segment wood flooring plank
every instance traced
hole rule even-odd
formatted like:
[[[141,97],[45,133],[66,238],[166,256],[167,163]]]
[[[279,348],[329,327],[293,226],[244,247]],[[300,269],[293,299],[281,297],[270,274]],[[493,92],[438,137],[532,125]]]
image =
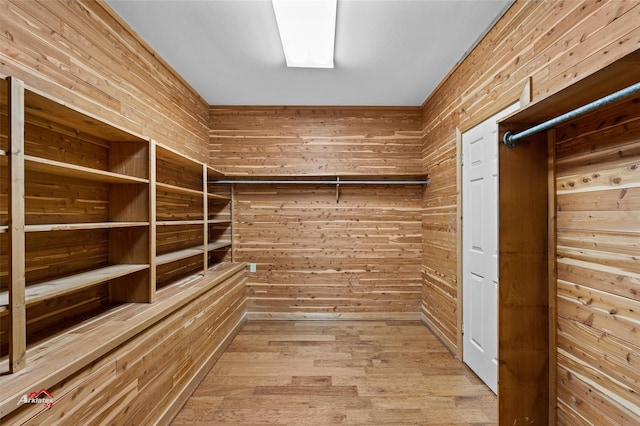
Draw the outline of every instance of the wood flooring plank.
[[[249,320],[174,420],[173,425],[279,424],[300,425],[360,424],[495,425],[497,421],[497,403],[495,395],[463,364],[456,360],[429,330],[419,321],[255,321]]]

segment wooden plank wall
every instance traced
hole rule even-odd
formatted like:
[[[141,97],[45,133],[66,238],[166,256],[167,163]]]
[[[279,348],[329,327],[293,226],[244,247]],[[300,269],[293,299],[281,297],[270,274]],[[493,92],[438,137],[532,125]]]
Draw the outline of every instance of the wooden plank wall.
[[[285,176],[310,175],[388,175],[419,174],[423,172],[420,160],[421,145],[420,134],[420,109],[415,107],[352,107],[228,107],[212,106],[210,110],[210,165],[223,172],[231,174]]]
[[[217,285],[194,301],[184,306],[77,373],[47,390],[54,396],[54,404],[49,410],[42,404],[23,404],[1,420],[2,424],[23,424],[28,425],[51,424],[168,424],[195,387],[192,381],[195,377],[201,380],[222,353],[242,324],[245,307],[244,269]],[[123,317],[114,322],[127,321],[127,316]]]
[[[424,188],[420,186],[341,186],[337,203],[335,186],[282,185],[276,186],[236,185],[234,197],[234,260],[257,263],[257,272],[248,276],[248,312],[252,318],[363,318],[380,317],[417,318],[420,299],[420,204]],[[272,176],[355,175],[397,175],[421,173],[420,152],[421,147],[419,108],[267,107],[215,107],[211,108],[211,164],[225,173]]]
[[[249,274],[247,307],[249,318],[354,318],[417,319],[420,300],[420,264],[421,240],[420,203],[423,186],[343,186],[337,203],[334,186],[282,185],[274,186],[236,185],[235,199],[234,260],[256,263],[256,274]]]
[[[540,99],[596,71],[640,47],[640,3],[636,1],[598,1],[586,0],[565,2],[547,1],[516,1],[463,62],[455,68],[423,105],[423,166],[430,174],[432,185],[425,195],[423,207],[423,299],[421,311],[426,321],[452,349],[458,350],[458,283],[457,268],[458,256],[456,218],[459,213],[457,202],[456,129],[464,131],[519,99],[526,82],[531,76],[533,100]]]
[[[101,1],[0,1],[0,74],[16,76],[30,86],[101,119],[140,135],[152,138],[200,161],[208,159],[208,104],[172,70]],[[1,420],[1,424],[85,424],[101,422],[113,424],[150,424],[160,419],[166,424],[175,412],[166,412],[182,390],[214,360],[229,333],[237,330],[245,311],[244,280],[236,276],[137,336],[77,374],[64,378],[57,386],[47,389],[56,397],[53,409],[46,410],[40,405],[26,404]],[[99,308],[106,297],[106,287],[98,286],[69,297],[69,303],[75,304],[79,316]],[[71,259],[88,263],[106,262],[104,247],[97,247],[88,258],[81,259],[77,252],[65,253],[49,269],[63,270]],[[67,315],[56,306],[43,304],[33,315],[45,319],[30,325],[33,333]],[[53,254],[57,246],[29,236],[29,249],[35,256],[46,250]],[[7,114],[3,110],[0,117],[0,149],[7,149]],[[0,255],[0,286],[6,286],[7,258]],[[0,226],[6,225],[6,197],[0,197]],[[4,315],[0,329],[0,346],[5,346],[7,321]],[[6,161],[2,159],[0,185],[6,187]],[[51,272],[30,267],[29,272],[36,279]],[[5,246],[1,253],[7,253],[7,233],[0,232],[0,245]],[[87,232],[73,232],[80,246]],[[86,190],[107,194],[100,184]],[[68,146],[75,153],[87,146],[82,145]],[[35,208],[29,213],[35,218],[39,210]],[[30,184],[29,191],[39,189]]]
[[[588,115],[558,127],[556,132],[557,244],[557,329],[558,421],[564,424],[589,423],[594,424],[640,424],[640,336],[637,328],[640,323],[640,190],[640,97],[633,101]]]
[[[147,136],[174,148],[200,161],[207,159],[208,104],[171,69],[101,1],[18,1],[0,0],[0,73],[17,77],[32,87],[137,134]]]

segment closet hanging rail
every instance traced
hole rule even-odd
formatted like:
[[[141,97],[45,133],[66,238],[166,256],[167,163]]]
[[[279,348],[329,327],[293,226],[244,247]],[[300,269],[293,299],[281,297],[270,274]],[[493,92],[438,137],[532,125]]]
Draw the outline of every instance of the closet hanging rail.
[[[556,125],[580,116],[617,101],[640,92],[640,81],[626,88],[611,94],[554,118],[532,127],[526,130],[516,133],[507,130],[503,137],[503,143],[511,148],[516,147],[520,143],[522,139],[533,134],[552,128]]]
[[[422,185],[429,186],[430,182],[429,178],[422,180],[342,180],[338,179],[334,180],[234,180],[220,180],[208,181],[212,184],[271,184],[306,184],[321,185],[325,184],[330,185],[407,185]]]

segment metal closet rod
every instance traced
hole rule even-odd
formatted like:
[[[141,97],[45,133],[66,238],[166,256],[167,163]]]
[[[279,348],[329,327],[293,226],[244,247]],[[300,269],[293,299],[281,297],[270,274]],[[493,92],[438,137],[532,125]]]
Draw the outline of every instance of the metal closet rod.
[[[523,131],[516,133],[507,130],[503,137],[503,143],[512,148],[518,145],[522,139],[533,134],[549,129],[559,124],[590,112],[614,102],[635,94],[640,93],[640,81],[626,88],[613,93],[602,98],[575,109],[557,117],[549,120]]]
[[[306,180],[222,180],[208,181],[212,184],[231,184],[235,183],[242,184],[309,184],[320,185],[324,184],[331,185],[350,185],[348,184],[359,185],[421,185],[430,186],[430,178],[423,180],[364,180]]]

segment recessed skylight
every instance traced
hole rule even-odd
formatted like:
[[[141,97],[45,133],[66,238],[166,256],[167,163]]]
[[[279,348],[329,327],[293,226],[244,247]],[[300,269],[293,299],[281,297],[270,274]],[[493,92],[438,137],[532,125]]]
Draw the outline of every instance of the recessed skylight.
[[[334,68],[334,52],[337,0],[272,0],[274,10],[287,65],[289,67]]]

